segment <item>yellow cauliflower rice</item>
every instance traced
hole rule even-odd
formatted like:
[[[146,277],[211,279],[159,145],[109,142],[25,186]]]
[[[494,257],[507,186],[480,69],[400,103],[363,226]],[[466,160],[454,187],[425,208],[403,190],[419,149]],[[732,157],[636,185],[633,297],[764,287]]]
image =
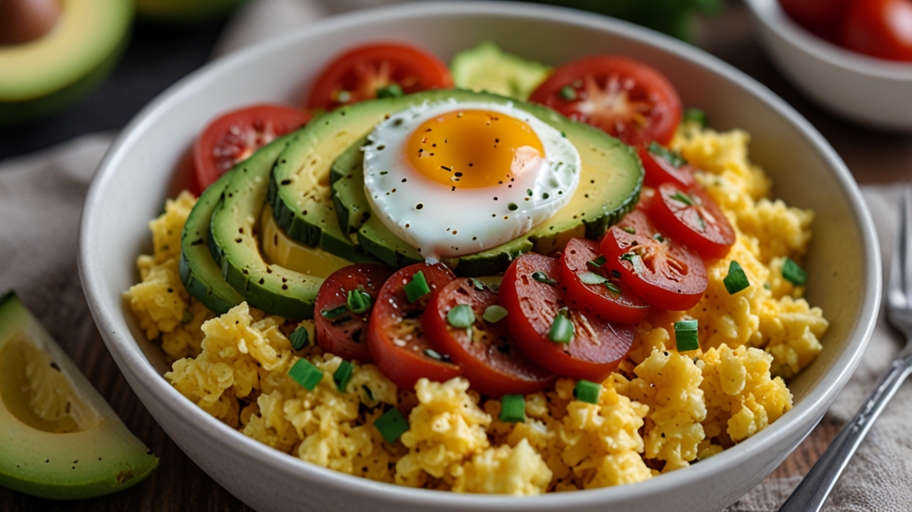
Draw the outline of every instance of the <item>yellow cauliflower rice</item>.
[[[707,264],[708,288],[700,302],[689,311],[659,313],[637,326],[634,345],[616,372],[603,382],[597,404],[574,399],[575,380],[560,378],[551,391],[525,395],[525,421],[514,423],[500,421],[501,400],[481,398],[462,377],[441,383],[420,380],[414,390],[399,389],[373,365],[352,363],[352,376],[342,390],[332,376],[343,360],[311,344],[295,352],[288,336],[301,326],[313,337],[313,322],[296,323],[249,308],[244,302],[217,318],[187,294],[178,275],[181,229],[195,201],[187,192],[167,202],[165,213],[151,223],[154,252],[137,260],[141,281],[123,295],[149,340],[159,340],[174,366],[165,376],[178,391],[215,417],[248,436],[305,461],[348,474],[408,486],[462,492],[525,495],[620,485],[645,480],[716,454],[756,434],[792,408],[792,396],[784,381],[811,363],[822,348],[820,341],[828,325],[821,312],[802,298],[804,291],[782,277],[785,258],[800,262],[811,237],[812,212],[791,207],[770,198],[771,182],[747,157],[749,135],[738,130],[722,134],[691,124],[682,126],[670,145],[699,169],[698,180],[723,210],[736,230],[736,242],[727,256]],[[683,319],[698,319],[700,349],[681,354],[675,350],[673,323]],[[408,430],[394,443],[387,443],[373,422],[395,407],[408,420]],[[312,391],[299,384],[287,372],[303,358],[323,373]],[[741,264],[751,286],[731,295],[723,284],[732,260]]]

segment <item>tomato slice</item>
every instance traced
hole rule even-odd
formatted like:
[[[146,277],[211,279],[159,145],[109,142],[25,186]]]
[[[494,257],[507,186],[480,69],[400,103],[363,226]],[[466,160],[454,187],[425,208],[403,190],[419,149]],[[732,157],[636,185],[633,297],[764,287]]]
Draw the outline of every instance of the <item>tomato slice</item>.
[[[351,104],[377,97],[377,90],[394,84],[398,85],[405,94],[431,89],[453,88],[453,81],[447,66],[434,55],[414,46],[402,44],[382,43],[358,46],[337,57],[325,67],[312,86],[306,104],[308,108],[330,110],[345,104]]]
[[[317,343],[323,351],[337,355],[348,360],[356,360],[363,363],[373,362],[367,343],[368,323],[370,316],[370,309],[356,313],[351,311],[347,307],[349,291],[365,292],[369,297],[371,305],[375,304],[381,287],[396,270],[392,267],[380,264],[354,264],[337,270],[327,277],[319,289],[315,302],[315,313],[314,318]]]
[[[629,213],[617,224],[611,227],[601,242],[601,249],[606,258],[606,268],[634,293],[653,306],[674,311],[683,311],[695,305],[699,301],[707,287],[706,269],[700,256],[675,238],[671,238],[660,232],[645,211],[636,209]],[[660,202],[657,196],[652,204]]]
[[[373,360],[381,372],[402,389],[413,390],[417,381],[423,377],[433,381],[442,382],[461,375],[463,371],[460,367],[446,360],[436,358],[437,355],[446,356],[433,350],[428,341],[422,322],[423,312],[436,291],[455,279],[455,275],[443,264],[418,263],[403,268],[394,273],[382,287],[373,308],[368,327],[368,346]],[[414,302],[409,301],[405,288],[418,272],[422,273],[431,291]]]
[[[487,396],[498,397],[504,394],[526,394],[545,390],[555,381],[556,375],[533,362],[522,350],[511,336],[505,318],[493,323],[482,319],[486,309],[497,303],[497,294],[486,288],[478,289],[472,279],[461,278],[451,282],[439,291],[428,305],[423,317],[423,323],[430,341],[435,349],[449,355],[463,370],[463,376],[469,380],[472,388]],[[451,309],[461,303],[471,307],[476,320],[470,328],[456,328],[449,324],[447,316]]]
[[[307,112],[280,105],[263,104],[248,107],[226,113],[210,123],[196,140],[193,149],[193,159],[197,181],[201,191],[213,183],[224,173],[253,154],[256,150],[277,138],[305,125],[312,116]]]
[[[558,284],[540,281],[556,281],[561,273],[557,259],[535,253],[526,253],[514,260],[505,273],[498,296],[498,302],[510,312],[506,318],[509,330],[526,355],[541,366],[558,374],[600,382],[607,378],[625,356],[633,341],[635,326],[628,324],[619,324],[573,309],[564,310],[566,304]],[[550,340],[549,334],[560,310],[573,324],[573,339],[568,343],[560,343]]]
[[[880,58],[901,61],[912,61],[912,3],[908,0],[853,0],[844,15],[841,30],[841,44],[846,48]]]
[[[668,231],[670,236],[678,240],[697,252],[705,259],[721,258],[726,255],[735,240],[735,231],[725,215],[715,202],[699,187],[684,188],[672,183],[665,183],[658,188],[658,197],[651,202],[650,212],[654,220]]]
[[[679,96],[669,80],[656,70],[638,61],[620,57],[596,56],[575,61],[557,68],[553,74],[535,89],[530,96],[530,101],[546,105],[569,117],[598,127],[631,145],[643,144],[655,140],[664,145],[668,144],[681,120],[682,108]]]
[[[598,243],[589,239],[575,238],[568,242],[560,257],[560,283],[564,288],[566,300],[570,307],[585,310],[615,322],[636,324],[644,320],[652,309],[646,302],[634,295],[616,279],[606,274],[604,267],[593,263],[600,257],[601,251]],[[603,283],[593,283],[597,278],[606,279]],[[584,283],[582,278],[587,278],[591,283]]]
[[[688,162],[671,150],[659,145],[656,141],[649,144],[638,146],[637,150],[645,171],[644,184],[650,187],[657,187],[663,183],[671,182],[686,188],[696,185],[696,181],[694,177],[694,168]]]

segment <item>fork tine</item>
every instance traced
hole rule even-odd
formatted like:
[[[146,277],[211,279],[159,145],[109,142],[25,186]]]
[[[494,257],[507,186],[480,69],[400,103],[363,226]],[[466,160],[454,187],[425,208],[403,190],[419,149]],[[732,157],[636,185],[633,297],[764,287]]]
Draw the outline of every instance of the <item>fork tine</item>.
[[[890,307],[888,311],[891,317],[896,309],[904,309],[907,305],[907,297],[909,297],[908,283],[910,282],[906,261],[910,252],[910,238],[909,234],[910,226],[910,210],[912,201],[909,188],[904,188],[900,198],[899,223],[891,259],[887,298]]]
[[[912,265],[909,264],[909,259],[912,254],[912,188],[906,187],[903,190],[901,215],[900,222],[900,238],[897,244],[897,249],[896,254],[899,267],[900,289],[905,296],[907,307],[912,296]]]

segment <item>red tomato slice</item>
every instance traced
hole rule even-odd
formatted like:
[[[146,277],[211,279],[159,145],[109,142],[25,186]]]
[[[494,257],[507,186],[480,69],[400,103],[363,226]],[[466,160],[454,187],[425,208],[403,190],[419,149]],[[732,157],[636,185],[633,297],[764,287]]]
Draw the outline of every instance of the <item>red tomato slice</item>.
[[[402,389],[413,390],[417,381],[423,377],[433,381],[442,382],[461,375],[463,371],[459,366],[448,361],[436,359],[427,338],[422,322],[422,315],[428,303],[432,300],[434,292],[442,288],[456,277],[444,264],[417,263],[403,268],[394,273],[382,287],[373,308],[368,327],[368,346],[373,360],[381,372]],[[404,288],[420,270],[423,274],[431,292],[414,302],[409,301]]]
[[[684,188],[672,183],[666,183],[658,188],[658,197],[651,202],[650,212],[654,220],[668,231],[669,235],[697,252],[705,259],[721,258],[726,255],[735,241],[734,229],[718,205],[698,187]]]
[[[674,311],[683,311],[693,306],[699,301],[707,287],[707,276],[705,267],[699,255],[680,242],[659,232],[644,210],[636,209],[626,215],[622,221],[611,227],[601,242],[601,249],[607,260],[605,266],[609,270],[637,295],[653,306]],[[658,196],[652,204],[660,202]]]
[[[324,314],[346,307],[349,293],[354,289],[368,294],[371,304],[375,304],[381,287],[396,270],[390,266],[379,264],[356,264],[339,269],[328,276],[321,286],[316,298],[314,319],[317,343],[323,351],[337,355],[348,360],[356,360],[362,363],[373,362],[367,343],[368,323],[370,316],[370,309],[360,313],[345,311],[328,319]]]
[[[637,150],[645,171],[644,184],[650,187],[657,187],[663,183],[670,182],[686,187],[695,186],[694,169],[688,162],[672,151],[653,142],[647,145],[638,146]]]
[[[377,90],[396,83],[405,94],[431,89],[453,88],[453,81],[447,66],[434,55],[412,45],[384,43],[358,46],[337,57],[325,67],[312,86],[306,103],[308,108],[330,110],[345,104],[351,104],[377,97]]]
[[[604,268],[588,263],[600,257],[601,251],[598,243],[589,239],[575,238],[570,240],[560,256],[560,282],[563,287],[567,303],[573,308],[585,310],[614,322],[635,324],[643,321],[650,312],[650,306],[621,285],[615,277],[603,283],[588,284],[581,281],[581,276],[598,277],[608,280]]]
[[[549,338],[549,333],[557,315],[566,305],[559,286],[538,281],[532,275],[540,271],[546,279],[555,280],[559,278],[559,264],[556,259],[535,253],[527,253],[518,257],[508,268],[504,276],[499,293],[498,302],[510,312],[506,318],[510,332],[524,352],[534,361],[545,368],[561,375],[600,382],[607,378],[625,356],[633,341],[635,326],[628,324],[615,324],[594,315],[588,315],[574,309],[568,309],[566,313],[573,324],[573,340],[569,343],[556,343]]]
[[[217,180],[222,174],[250,156],[258,149],[275,139],[299,128],[310,120],[310,113],[284,106],[263,104],[244,108],[227,113],[217,118],[208,125],[197,139],[193,148],[193,158],[196,176],[201,190],[206,188]]]
[[[643,144],[655,140],[666,146],[681,120],[682,110],[680,98],[671,83],[658,71],[640,62],[622,57],[596,56],[575,61],[557,68],[553,74],[534,90],[529,101],[546,105],[569,117],[598,127],[631,145]]]
[[[821,37],[828,39],[832,39],[836,33],[848,7],[851,0],[779,0],[780,7],[798,24]]]
[[[912,0],[854,0],[849,6],[843,20],[841,31],[841,44],[846,48],[880,58],[901,61],[912,61]]]
[[[497,294],[486,288],[478,290],[471,279],[463,278],[451,282],[438,292],[425,311],[423,321],[429,340],[437,350],[450,355],[463,370],[463,376],[469,380],[472,388],[487,396],[498,397],[504,394],[526,394],[545,390],[555,381],[556,375],[535,364],[522,350],[511,336],[505,318],[493,324],[483,319],[486,308],[497,303]],[[469,305],[474,313],[475,321],[471,328],[456,328],[449,324],[447,316],[451,309],[460,304]]]

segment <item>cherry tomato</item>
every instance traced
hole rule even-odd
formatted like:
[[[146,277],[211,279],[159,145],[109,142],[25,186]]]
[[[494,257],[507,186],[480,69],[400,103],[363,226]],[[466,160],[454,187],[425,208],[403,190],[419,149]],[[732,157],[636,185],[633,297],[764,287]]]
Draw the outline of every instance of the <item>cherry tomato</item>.
[[[438,292],[425,311],[423,321],[429,340],[436,349],[448,354],[463,370],[463,376],[469,380],[472,388],[487,396],[498,397],[504,394],[526,394],[545,390],[555,381],[556,375],[544,369],[529,359],[511,336],[505,318],[493,324],[482,318],[488,307],[496,304],[497,294],[486,288],[477,289],[472,279],[461,278],[451,282]],[[462,304],[468,305],[474,313],[475,323],[469,328],[455,328],[448,322],[447,317],[452,308]]]
[[[849,6],[843,20],[841,35],[841,44],[846,48],[880,58],[901,61],[912,61],[912,0],[854,0]]]
[[[816,35],[832,40],[836,34],[851,0],[779,0],[780,5],[787,15],[800,25]]]
[[[617,224],[611,227],[601,242],[601,249],[607,260],[605,266],[638,296],[653,306],[676,311],[683,311],[693,306],[699,301],[707,287],[707,276],[705,267],[699,255],[677,240],[659,232],[647,213],[638,208],[629,213]],[[660,202],[657,196],[652,203]]]
[[[638,146],[637,150],[645,171],[644,184],[650,187],[657,187],[663,183],[670,182],[678,184],[684,187],[689,187],[695,185],[694,168],[684,159],[672,151],[653,142],[647,145]]]
[[[356,47],[339,56],[325,67],[312,86],[306,103],[308,108],[330,110],[342,105],[377,98],[377,90],[395,84],[406,94],[431,89],[453,88],[452,78],[446,65],[435,56],[419,48],[410,45],[385,43],[387,44],[369,44]]]
[[[422,315],[433,294],[454,279],[455,275],[443,264],[418,263],[400,269],[391,276],[382,287],[373,308],[368,327],[368,346],[373,360],[381,372],[402,389],[413,390],[416,383],[422,377],[441,382],[462,375],[462,369],[445,358],[439,360],[437,356],[446,356],[434,351],[428,342],[422,323]],[[404,287],[421,271],[431,292],[413,302],[409,301]]]
[[[201,191],[215,182],[222,174],[250,156],[258,149],[279,137],[301,127],[310,120],[310,113],[280,105],[263,104],[244,108],[224,114],[210,123],[196,140],[193,149],[193,158],[196,177]]]
[[[575,61],[557,68],[553,74],[535,89],[530,96],[530,101],[546,105],[571,118],[594,125],[632,145],[642,144],[655,140],[666,146],[681,120],[682,110],[680,98],[671,83],[659,72],[643,63],[622,57],[596,56]]]
[[[390,266],[380,264],[356,264],[341,268],[327,277],[321,286],[316,298],[314,319],[317,344],[325,351],[349,360],[356,360],[363,363],[373,362],[367,343],[368,323],[371,309],[355,312],[347,308],[349,292],[362,292],[367,294],[370,306],[375,304],[381,287],[396,270]]]
[[[635,208],[648,212],[650,208],[651,204],[656,192],[654,188],[646,186],[643,186],[641,189],[638,201]]]
[[[683,188],[673,183],[666,183],[658,188],[658,197],[651,202],[650,212],[654,220],[668,231],[671,237],[683,243],[707,259],[720,258],[726,255],[735,240],[734,229],[720,208],[699,187]]]
[[[643,321],[649,313],[650,306],[620,285],[617,279],[609,279],[603,267],[592,263],[600,257],[601,251],[598,243],[589,239],[573,238],[567,244],[560,257],[560,282],[564,289],[566,300],[570,307],[588,311],[611,321],[634,324]],[[587,277],[592,281],[600,278],[606,281],[599,283],[585,283],[580,279]]]
[[[509,312],[506,318],[510,332],[521,348],[531,359],[545,368],[561,375],[601,382],[614,370],[630,348],[634,335],[634,326],[629,324],[617,324],[572,308],[565,309],[566,304],[557,281],[561,272],[557,259],[535,253],[526,253],[514,260],[505,273],[499,292],[498,301]],[[572,340],[568,343],[554,342],[549,336],[558,314],[572,322]]]

